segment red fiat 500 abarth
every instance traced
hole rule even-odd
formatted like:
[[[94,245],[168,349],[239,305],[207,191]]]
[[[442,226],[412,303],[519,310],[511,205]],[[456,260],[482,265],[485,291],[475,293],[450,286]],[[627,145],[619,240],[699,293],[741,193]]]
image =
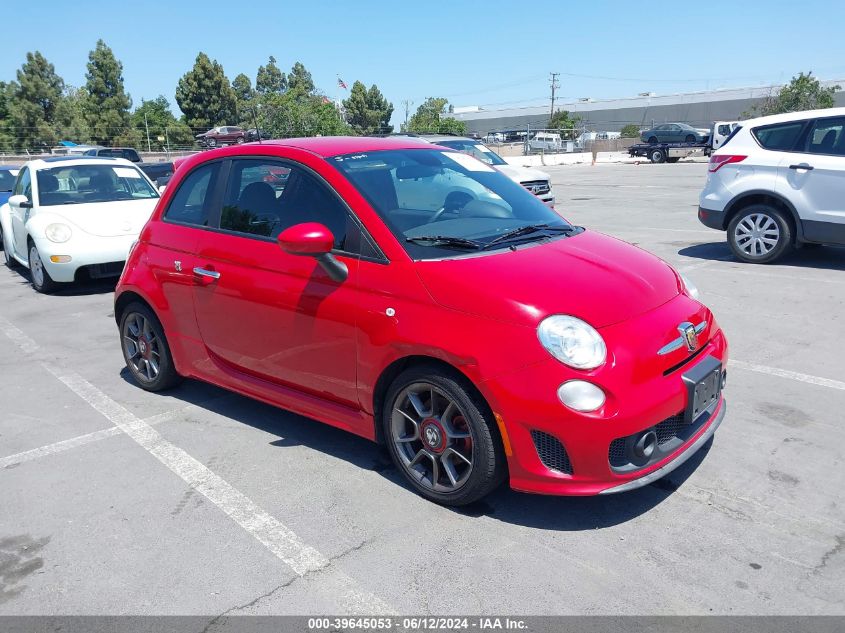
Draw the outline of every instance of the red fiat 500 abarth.
[[[708,441],[723,418],[727,343],[711,312],[696,300],[696,290],[665,262],[627,243],[570,224],[511,179],[470,156],[408,138],[311,138],[237,146],[198,154],[182,162],[130,255],[116,292],[115,314],[128,370],[142,387],[155,392],[174,385],[180,377],[198,378],[386,444],[397,467],[418,492],[436,502],[458,506],[480,498],[506,478],[515,490],[568,495],[614,493],[642,486],[670,472]]]

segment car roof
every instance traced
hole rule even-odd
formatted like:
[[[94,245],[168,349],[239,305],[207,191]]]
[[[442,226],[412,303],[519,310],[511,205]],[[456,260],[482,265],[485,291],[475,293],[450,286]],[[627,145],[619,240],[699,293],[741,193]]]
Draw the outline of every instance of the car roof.
[[[135,166],[130,161],[121,158],[109,157],[81,156],[55,156],[31,160],[25,165],[33,169],[44,169],[57,166],[57,164],[70,163],[85,165],[118,165]]]
[[[336,137],[327,136],[323,137],[296,138],[280,140],[264,140],[260,145],[267,146],[291,147],[305,150],[325,158],[349,153],[385,150],[414,149],[430,147],[430,143],[414,137],[352,137],[340,136]],[[256,142],[239,146],[243,148],[260,144]],[[228,148],[221,150],[211,150],[225,152]]]
[[[743,126],[759,126],[784,122],[795,121],[801,121],[821,117],[826,117],[845,116],[845,107],[839,107],[837,108],[831,108],[794,112],[772,115],[739,121],[739,124]]]

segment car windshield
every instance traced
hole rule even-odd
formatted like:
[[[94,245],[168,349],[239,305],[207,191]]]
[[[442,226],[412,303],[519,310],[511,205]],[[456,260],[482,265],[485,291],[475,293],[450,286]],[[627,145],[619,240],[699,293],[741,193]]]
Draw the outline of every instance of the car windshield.
[[[433,149],[408,149],[367,152],[336,156],[330,160],[362,193],[413,258],[430,259],[454,256],[459,251],[468,252],[489,249],[510,247],[529,240],[550,239],[579,232],[523,187],[489,165],[463,153]]]
[[[5,170],[0,170],[0,192],[9,192],[13,190],[14,185],[18,171],[16,170],[7,170],[3,169]]]
[[[465,140],[439,140],[434,143],[446,147],[469,154],[486,163],[494,165],[507,165],[508,163],[492,150],[484,145],[477,141]]]
[[[38,192],[38,205],[45,206],[158,198],[158,192],[153,188],[136,167],[127,165],[78,164],[42,169],[37,172]]]

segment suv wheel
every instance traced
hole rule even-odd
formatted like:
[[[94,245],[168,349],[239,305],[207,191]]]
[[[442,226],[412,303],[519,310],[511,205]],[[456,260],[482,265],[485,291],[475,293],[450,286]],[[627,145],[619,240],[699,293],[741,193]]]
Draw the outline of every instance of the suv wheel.
[[[752,205],[740,211],[730,222],[728,228],[728,242],[736,258],[749,263],[770,263],[784,255],[792,246],[792,228],[784,212],[777,208],[767,205]]]

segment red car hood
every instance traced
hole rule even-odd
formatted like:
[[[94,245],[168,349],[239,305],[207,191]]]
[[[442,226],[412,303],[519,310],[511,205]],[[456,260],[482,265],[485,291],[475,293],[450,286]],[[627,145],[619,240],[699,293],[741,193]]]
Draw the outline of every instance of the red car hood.
[[[664,304],[679,294],[678,280],[670,266],[655,256],[629,244],[599,233],[589,231],[574,236],[511,251],[507,249],[480,256],[416,262],[418,274],[435,301],[446,307],[499,320],[533,326],[550,314],[569,314],[582,319],[597,328],[620,322]]]

